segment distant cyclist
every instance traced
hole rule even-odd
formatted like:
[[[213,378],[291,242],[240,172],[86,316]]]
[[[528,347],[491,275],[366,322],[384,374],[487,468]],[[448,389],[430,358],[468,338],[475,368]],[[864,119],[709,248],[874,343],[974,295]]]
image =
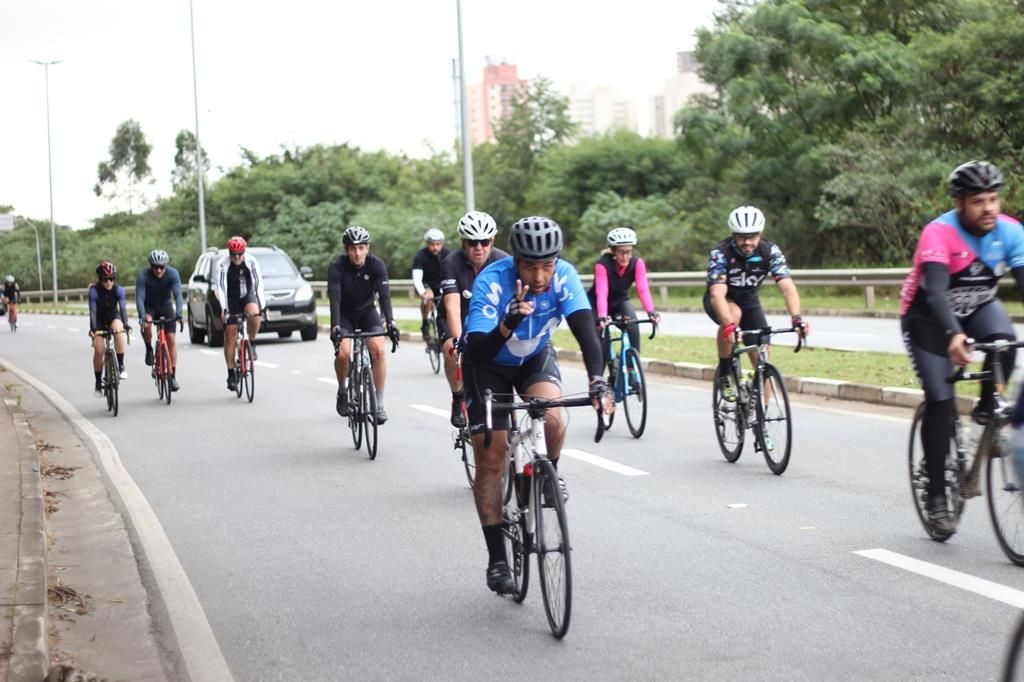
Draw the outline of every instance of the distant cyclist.
[[[17,305],[20,300],[20,288],[13,274],[9,274],[5,278],[2,296],[4,305],[8,310],[8,314],[14,317],[11,319],[16,319],[17,315],[16,309]]]
[[[638,239],[635,231],[625,226],[611,229],[607,236],[608,248],[597,261],[594,268],[594,282],[587,293],[590,302],[595,311],[600,329],[604,329],[615,316],[636,320],[637,316],[629,297],[630,290],[635,283],[638,296],[648,318],[657,323],[661,318],[655,310],[649,287],[645,262],[641,257],[633,255]],[[626,327],[631,346],[640,352],[640,336],[637,325],[631,324]]]
[[[497,260],[509,257],[507,253],[492,246],[498,229],[493,218],[485,212],[470,211],[459,220],[458,229],[463,248],[452,253],[442,261],[441,289],[443,305],[438,308],[438,323],[444,342],[444,359],[446,376],[452,393],[451,422],[457,429],[466,426],[463,383],[457,376],[455,359],[454,346],[462,335],[463,322],[468,314],[473,291],[473,283],[481,270]]]
[[[420,306],[422,319],[421,330],[424,340],[428,337],[429,314],[431,304],[438,305],[441,294],[441,263],[452,251],[444,246],[445,235],[441,230],[434,228],[427,231],[424,236],[426,245],[415,253],[412,272],[412,278],[415,290],[421,298]]]
[[[559,258],[564,243],[560,225],[545,217],[527,217],[516,222],[511,229],[511,249],[513,256],[490,265],[476,277],[462,341],[468,414],[476,464],[474,497],[488,552],[487,587],[499,594],[509,594],[514,588],[501,530],[502,504],[501,476],[505,463],[510,416],[508,410],[495,410],[492,415],[493,435],[490,446],[485,446],[485,390],[500,396],[517,392],[520,396],[556,399],[562,396],[560,369],[549,337],[564,317],[580,346],[595,407],[614,410],[614,401],[602,376],[603,367],[595,320],[575,267]],[[549,458],[557,469],[566,427],[560,410],[553,410],[546,415],[545,434]],[[564,481],[559,475],[559,485],[567,498]]]
[[[219,259],[216,269],[215,293],[221,308],[221,317],[224,324],[224,354],[228,372],[227,389],[236,391],[238,378],[235,374],[234,360],[239,321],[230,317],[244,313],[250,315],[246,320],[247,332],[254,359],[256,358],[255,339],[260,327],[260,312],[266,308],[263,278],[258,261],[246,253],[247,243],[242,236],[232,236],[227,243],[228,253]]]
[[[102,337],[96,336],[96,332],[103,331],[114,334],[115,349],[120,379],[127,380],[127,374],[124,364],[124,358],[126,342],[125,333],[129,331],[126,295],[123,287],[116,283],[117,269],[111,261],[103,261],[96,268],[97,281],[90,286],[88,292],[90,323],[90,335],[93,339],[93,367],[95,378],[95,391],[97,396],[102,396],[102,373],[105,345]]]
[[[950,445],[950,426],[954,417],[955,401],[953,386],[945,381],[957,367],[968,364],[971,354],[964,341],[969,337],[981,342],[1016,339],[1011,321],[998,295],[998,280],[1009,268],[1024,299],[1024,233],[1020,222],[1001,213],[999,192],[1005,180],[996,166],[984,161],[971,161],[954,168],[949,178],[949,188],[954,200],[954,209],[935,218],[921,232],[910,272],[901,289],[901,328],[904,341],[926,397],[921,436],[929,480],[926,507],[930,522],[943,534],[952,534],[956,529],[945,498],[945,464]],[[990,421],[996,387],[989,380],[981,382],[981,398],[974,411],[974,420],[982,424]],[[1010,377],[1014,364],[1015,352],[1003,354],[1005,376]]]
[[[145,363],[151,367],[154,363],[154,355],[152,345],[152,320],[163,317],[168,320],[164,325],[171,364],[170,386],[172,391],[179,391],[179,385],[176,379],[177,356],[176,351],[176,323],[182,320],[183,299],[180,276],[176,268],[170,266],[168,253],[161,249],[155,249],[148,255],[149,267],[139,271],[136,278],[136,304],[145,347]]]
[[[809,325],[802,320],[800,313],[800,299],[785,258],[779,246],[763,238],[765,219],[763,213],[754,206],[740,206],[730,213],[728,223],[732,236],[718,244],[710,253],[707,275],[707,289],[703,302],[706,313],[719,327],[717,339],[721,395],[727,400],[736,401],[736,388],[732,386],[732,343],[735,330],[763,328],[769,326],[759,299],[759,290],[765,278],[770,275],[774,278],[791,318],[792,325],[802,329],[801,335],[809,334]]]
[[[382,260],[369,252],[371,239],[369,232],[362,226],[351,226],[344,231],[342,239],[345,252],[330,264],[328,275],[328,290],[331,312],[331,335],[334,340],[358,330],[365,332],[387,332],[391,340],[397,340],[399,332],[394,322],[387,268]],[[377,399],[377,413],[374,417],[377,424],[383,424],[388,420],[384,407],[384,394],[387,372],[386,356],[383,336],[366,339],[372,362]],[[343,339],[338,343],[334,366],[339,387],[337,395],[336,410],[340,416],[347,417],[349,412],[346,384],[352,348],[351,340]],[[378,297],[383,321],[374,304]]]

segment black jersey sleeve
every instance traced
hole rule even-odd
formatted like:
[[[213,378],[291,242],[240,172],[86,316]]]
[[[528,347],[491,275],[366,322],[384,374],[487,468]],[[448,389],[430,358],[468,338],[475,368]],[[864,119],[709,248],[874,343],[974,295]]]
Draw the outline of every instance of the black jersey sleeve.
[[[337,259],[330,264],[328,272],[327,287],[330,309],[330,324],[332,329],[340,324],[341,315],[342,277],[340,259]]]
[[[589,308],[578,310],[567,316],[566,321],[570,329],[580,346],[584,361],[589,377],[601,377],[603,373],[603,360],[601,347],[596,331],[596,323],[593,311]]]

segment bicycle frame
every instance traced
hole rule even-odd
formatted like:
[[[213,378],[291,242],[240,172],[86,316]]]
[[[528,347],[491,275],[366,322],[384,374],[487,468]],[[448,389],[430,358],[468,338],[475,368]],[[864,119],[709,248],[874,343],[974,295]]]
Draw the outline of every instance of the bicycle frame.
[[[625,372],[617,371],[618,369],[626,366],[628,349],[632,348],[627,329],[628,325],[651,324],[652,329],[648,339],[653,341],[657,332],[657,323],[650,319],[644,320],[638,320],[619,316],[612,319],[603,332],[603,341],[606,347],[609,366],[608,371],[615,374],[615,379],[612,387],[616,403],[622,403],[627,393]],[[612,335],[612,326],[619,330],[618,335]],[[618,344],[618,349],[616,352],[616,344]]]
[[[798,327],[778,328],[765,327],[758,329],[743,330],[737,329],[735,332],[733,348],[731,354],[736,372],[736,379],[740,379],[742,375],[741,366],[743,355],[753,351],[757,351],[757,360],[754,364],[753,373],[753,383],[749,385],[744,381],[738,381],[737,386],[738,395],[737,403],[744,412],[747,428],[751,427],[753,421],[750,417],[754,411],[754,400],[763,393],[765,368],[768,364],[768,350],[770,345],[766,339],[776,334],[796,332]],[[755,342],[749,345],[742,345],[741,340],[748,335],[754,337]],[[800,352],[804,342],[803,337],[799,337],[794,352]]]

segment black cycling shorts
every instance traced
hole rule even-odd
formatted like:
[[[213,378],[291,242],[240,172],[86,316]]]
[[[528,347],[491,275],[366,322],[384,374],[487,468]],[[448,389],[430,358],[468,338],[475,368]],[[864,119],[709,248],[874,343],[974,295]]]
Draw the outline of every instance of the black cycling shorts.
[[[911,313],[901,317],[901,330],[905,346],[910,356],[914,370],[918,377],[925,395],[925,400],[929,402],[947,400],[954,398],[954,386],[945,380],[956,371],[948,355],[948,339],[942,326],[926,318]],[[970,317],[959,320],[965,334],[979,342],[991,342],[999,339],[1016,340],[1011,321],[1000,300],[996,299],[976,310]]]
[[[741,312],[740,329],[760,329],[768,327],[768,322],[761,306],[759,298],[755,296],[745,301],[735,301],[727,296],[727,301],[738,305]],[[706,313],[715,324],[720,325],[721,323],[711,304],[710,292],[706,292],[703,299],[703,306]],[[756,339],[751,335],[744,335],[743,341],[744,345],[753,345]],[[764,337],[763,340],[766,344],[770,344],[770,337]]]
[[[363,311],[352,314],[342,311],[338,326],[339,326],[343,334],[352,334],[357,330],[368,333],[380,332],[384,331],[383,323],[377,310],[372,306]]]
[[[169,320],[162,325],[166,334],[174,334],[176,331],[176,309],[173,301],[169,301],[162,305],[151,306],[147,304],[145,307],[145,314],[150,316],[153,320],[163,317]]]
[[[244,312],[245,306],[250,303],[258,305],[258,301],[254,292],[250,292],[246,296],[232,299],[228,297],[228,315],[239,315]],[[237,325],[241,323],[237,320],[233,320],[229,318],[227,322],[228,325]]]
[[[554,348],[549,344],[538,354],[519,366],[500,365],[490,362],[476,367],[464,354],[462,368],[470,433],[482,433],[485,429],[486,408],[484,398],[486,389],[490,389],[498,401],[510,402],[514,390],[521,396],[532,386],[539,383],[550,383],[561,387],[561,376]],[[492,413],[492,431],[508,431],[510,424],[510,411],[494,409]]]

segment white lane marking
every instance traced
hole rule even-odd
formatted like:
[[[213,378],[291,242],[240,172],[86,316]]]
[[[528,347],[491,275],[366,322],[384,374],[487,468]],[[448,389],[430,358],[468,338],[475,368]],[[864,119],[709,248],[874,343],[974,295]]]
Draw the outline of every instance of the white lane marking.
[[[418,410],[434,415],[448,419],[450,419],[450,413],[438,408],[432,406],[420,404],[413,404],[411,407]]]
[[[78,333],[81,331],[80,329],[76,327],[73,327],[68,329],[68,331],[72,333]]]
[[[49,329],[55,329],[57,328],[53,325],[46,325],[46,328]]]
[[[338,382],[336,378],[330,377],[317,377],[317,381],[329,384],[336,387],[338,386]]]
[[[300,374],[301,372],[301,370],[299,370],[295,369],[297,370],[292,370],[291,374]]]
[[[199,352],[203,354],[214,356],[223,356],[223,352],[204,348],[202,348]]]
[[[269,368],[278,368],[279,366],[278,364],[262,361],[257,360],[253,363],[258,366]]]
[[[1024,608],[1024,592],[1001,584],[883,549],[872,549],[856,551],[854,553],[958,588],[1008,604],[1017,608]]]
[[[745,503],[730,503],[732,504],[727,504],[727,507],[731,509],[742,509],[747,508],[748,505]]]
[[[619,474],[632,477],[649,475],[649,472],[644,471],[612,461],[585,451],[575,449],[563,448],[561,453],[566,456],[583,461]]]
[[[114,445],[101,430],[79,413],[77,409],[46,384],[4,359],[3,365],[41,393],[91,440],[105,473],[116,489],[130,518],[163,599],[189,675],[192,680],[234,680],[196,594],[150,504],[124,467]]]

